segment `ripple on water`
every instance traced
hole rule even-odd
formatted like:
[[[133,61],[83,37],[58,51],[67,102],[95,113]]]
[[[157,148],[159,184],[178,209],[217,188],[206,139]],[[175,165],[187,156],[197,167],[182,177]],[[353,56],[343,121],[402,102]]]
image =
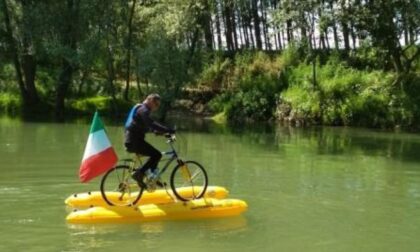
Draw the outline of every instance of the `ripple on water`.
[[[0,187],[0,194],[19,194],[24,193],[29,191],[28,189],[15,187]]]
[[[21,219],[5,219],[1,221],[1,223],[6,224],[17,224],[24,225],[31,224],[37,221],[36,219],[27,218],[23,218]]]

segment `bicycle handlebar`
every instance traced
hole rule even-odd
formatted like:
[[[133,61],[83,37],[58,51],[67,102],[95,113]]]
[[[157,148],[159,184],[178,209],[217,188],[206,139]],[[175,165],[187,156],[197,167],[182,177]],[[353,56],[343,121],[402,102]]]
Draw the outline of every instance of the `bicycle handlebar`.
[[[166,133],[165,136],[168,140],[170,142],[174,142],[176,140],[176,136],[175,133],[171,134],[172,133]]]

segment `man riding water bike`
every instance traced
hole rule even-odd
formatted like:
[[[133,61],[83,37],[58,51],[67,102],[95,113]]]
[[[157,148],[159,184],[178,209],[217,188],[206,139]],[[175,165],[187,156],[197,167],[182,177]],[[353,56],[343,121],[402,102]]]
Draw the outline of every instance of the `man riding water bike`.
[[[130,112],[125,125],[125,140],[124,144],[128,152],[150,157],[144,165],[138,168],[132,175],[133,179],[135,179],[141,187],[145,188],[146,186],[143,180],[146,173],[149,170],[154,173],[162,156],[161,152],[145,141],[145,134],[152,131],[158,134],[166,134],[164,133],[174,134],[175,131],[154,121],[150,116],[150,113],[157,110],[160,105],[160,96],[157,94],[149,94],[143,102],[143,103],[135,105]]]

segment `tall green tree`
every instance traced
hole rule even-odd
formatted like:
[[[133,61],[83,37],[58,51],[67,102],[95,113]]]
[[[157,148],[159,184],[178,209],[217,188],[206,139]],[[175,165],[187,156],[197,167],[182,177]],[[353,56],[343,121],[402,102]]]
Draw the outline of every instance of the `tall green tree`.
[[[414,1],[394,0],[390,1],[384,0],[371,0],[360,6],[357,13],[359,29],[368,33],[371,38],[373,46],[386,50],[389,57],[392,61],[396,72],[400,74],[411,72],[412,63],[420,56],[420,49],[413,43],[406,45],[407,48],[414,47],[416,52],[412,53],[402,47],[400,40],[401,36],[404,32],[404,18],[407,18],[413,21],[416,27],[420,27],[420,5],[419,1]],[[410,12],[409,9],[415,10]]]
[[[35,84],[36,70],[35,43],[33,39],[37,34],[34,17],[32,13],[37,6],[35,1],[27,0],[23,0],[13,4],[9,4],[6,0],[2,0],[1,4],[6,31],[5,34],[12,57],[12,59],[16,74],[16,79],[25,107],[31,107],[39,102],[39,96]],[[15,38],[20,37],[21,43]]]

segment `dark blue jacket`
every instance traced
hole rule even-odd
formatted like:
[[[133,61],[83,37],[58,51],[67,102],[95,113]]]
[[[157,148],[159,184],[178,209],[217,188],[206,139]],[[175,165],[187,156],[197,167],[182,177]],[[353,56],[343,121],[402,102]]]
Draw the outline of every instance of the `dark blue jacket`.
[[[144,140],[146,132],[152,131],[162,133],[173,133],[173,130],[158,123],[153,120],[150,116],[151,110],[147,105],[142,103],[142,104],[138,105],[133,115],[132,119],[129,118],[125,131],[125,143],[131,143],[136,142],[140,140]]]

